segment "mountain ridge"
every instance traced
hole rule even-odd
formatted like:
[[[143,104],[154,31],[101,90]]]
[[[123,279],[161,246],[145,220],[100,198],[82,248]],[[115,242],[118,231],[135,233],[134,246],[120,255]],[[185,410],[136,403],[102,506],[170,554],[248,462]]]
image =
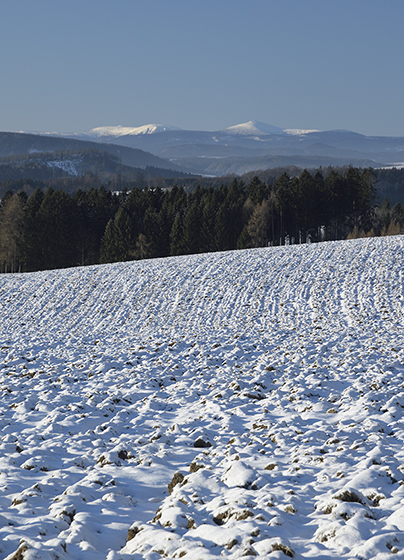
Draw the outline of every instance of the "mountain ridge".
[[[148,124],[140,126],[100,126],[84,132],[62,133],[45,133],[35,135],[37,139],[46,138],[48,143],[64,141],[89,143],[93,149],[101,148],[121,157],[123,165],[141,166],[136,158],[136,164],[133,163],[134,153],[126,150],[141,150],[147,154],[148,161],[144,166],[150,165],[193,174],[218,176],[230,174],[241,175],[246,172],[264,170],[279,166],[281,160],[283,166],[296,166],[303,168],[352,165],[358,167],[369,167],[400,166],[404,160],[404,137],[369,136],[343,129],[325,131],[312,129],[284,128],[278,127],[258,121],[249,121],[217,131],[188,130],[161,124]],[[4,155],[1,150],[1,132],[0,137],[0,157]],[[159,158],[154,164],[149,158]]]
[[[345,165],[353,165],[377,167],[398,164],[404,161],[404,137],[368,136],[345,129],[325,130],[290,128],[283,128],[252,120],[219,130],[211,131],[186,130],[172,126],[150,124],[137,127],[128,127],[120,125],[115,127],[99,127],[83,133],[73,133],[100,143],[107,143],[144,150],[173,163],[189,172],[209,175],[217,172],[212,169],[220,167],[220,173],[225,174],[230,173],[241,174],[247,171],[263,169],[261,165],[271,165],[271,160],[275,161],[282,156],[286,165],[298,165],[304,167],[312,165],[314,156],[322,166]],[[221,165],[217,166],[213,160],[221,160]]]

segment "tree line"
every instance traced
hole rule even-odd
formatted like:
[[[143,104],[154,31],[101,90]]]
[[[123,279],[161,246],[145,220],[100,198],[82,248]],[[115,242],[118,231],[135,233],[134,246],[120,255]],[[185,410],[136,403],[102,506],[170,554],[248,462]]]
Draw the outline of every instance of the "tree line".
[[[235,178],[230,185],[223,184],[218,188],[198,186],[190,192],[177,185],[167,189],[155,188],[135,188],[114,192],[103,187],[77,191],[71,194],[50,187],[45,191],[38,189],[28,196],[24,191],[14,194],[10,191],[1,199],[0,214],[0,272],[29,271],[215,251],[340,239],[370,234],[378,235],[401,232],[404,222],[404,207],[398,203],[391,209],[386,200],[380,207],[376,205],[375,175],[372,169],[359,169],[350,167],[342,173],[331,171],[324,177],[320,170],[312,174],[306,170],[296,177],[283,173],[270,185],[254,176],[248,184]]]

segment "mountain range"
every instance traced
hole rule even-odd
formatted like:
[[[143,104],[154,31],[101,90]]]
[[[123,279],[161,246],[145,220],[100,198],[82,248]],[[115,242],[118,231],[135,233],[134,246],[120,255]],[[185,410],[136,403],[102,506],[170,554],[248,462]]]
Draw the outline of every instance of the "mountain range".
[[[122,126],[102,126],[84,132],[56,133],[0,132],[0,180],[32,177],[45,179],[64,176],[73,177],[88,174],[107,176],[115,174],[132,180],[137,174],[144,172],[147,176],[179,177],[185,174],[210,176],[239,175],[254,171],[293,166],[300,168],[311,168],[352,165],[358,167],[371,167],[400,166],[404,160],[404,137],[367,136],[347,130],[334,130],[328,131],[293,129],[285,129],[256,121],[250,121],[216,131],[195,131],[157,124],[150,124],[136,127]]]
[[[98,127],[83,133],[75,133],[69,136],[80,139],[141,149],[170,162],[182,169],[190,172],[210,175],[239,174],[255,170],[272,168],[284,165],[295,165],[299,167],[311,167],[352,164],[359,167],[397,165],[404,161],[404,137],[367,136],[347,130],[334,130],[328,131],[293,129],[284,129],[256,121],[251,121],[217,131],[201,131],[183,130],[176,127],[153,124],[138,127],[112,126]]]

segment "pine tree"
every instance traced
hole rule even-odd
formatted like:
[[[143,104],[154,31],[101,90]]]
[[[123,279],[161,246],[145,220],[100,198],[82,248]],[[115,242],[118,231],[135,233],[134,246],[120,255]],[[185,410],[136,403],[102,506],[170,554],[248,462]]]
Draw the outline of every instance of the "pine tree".
[[[253,243],[250,236],[248,232],[247,225],[246,225],[243,229],[237,241],[237,245],[236,248],[239,249],[245,249],[253,246]]]
[[[202,209],[200,220],[200,248],[202,252],[207,252],[214,251],[215,247],[213,235],[215,226],[216,213],[216,209],[213,202],[212,190],[209,190],[201,201]]]
[[[21,271],[23,263],[23,247],[25,220],[25,204],[23,198],[16,193],[2,203],[0,214],[0,256],[1,270],[5,272],[14,272]]]
[[[106,263],[115,262],[116,251],[115,242],[114,221],[111,217],[106,226],[104,234],[101,240],[100,249],[100,264]]]
[[[230,224],[230,213],[225,203],[223,203],[220,207],[216,215],[215,225],[214,232],[214,242],[215,250],[224,251],[232,249],[231,243]]]
[[[59,268],[78,265],[77,254],[77,219],[78,215],[77,208],[72,198],[66,192],[48,189],[38,212],[37,217],[38,240],[40,249],[40,256],[37,264],[37,268],[42,269]]]
[[[170,235],[172,224],[166,207],[164,203],[158,215],[157,230],[157,240],[158,250],[156,256],[163,257],[170,255]]]
[[[332,170],[325,178],[325,189],[330,205],[330,218],[328,234],[327,238],[334,239],[343,239],[345,235],[345,224],[347,220],[346,209],[346,195],[345,182],[342,176],[338,174],[335,170]]]
[[[385,235],[390,225],[391,219],[391,209],[389,201],[385,198],[383,201],[379,211],[380,219],[379,217],[380,223],[381,235]]]
[[[159,216],[157,210],[153,206],[149,206],[147,209],[143,219],[143,225],[142,232],[138,234],[137,239],[137,243],[141,234],[146,241],[147,239],[147,252],[145,244],[145,249],[141,258],[147,258],[159,256],[160,247],[159,230]]]
[[[113,220],[109,220],[104,234],[101,241],[100,262],[104,263],[109,262],[121,262],[129,260],[134,257],[134,245],[132,237],[130,219],[128,213],[125,208],[120,207]]]
[[[187,253],[186,248],[184,242],[184,238],[182,218],[181,213],[177,212],[171,229],[170,236],[170,255],[181,255]]]
[[[274,184],[274,191],[278,205],[279,211],[279,244],[284,246],[286,233],[290,234],[292,226],[291,197],[291,180],[288,174],[285,171],[281,176],[277,178]]]
[[[393,221],[399,223],[401,227],[404,225],[404,206],[400,203],[396,203],[393,207],[391,211],[391,217]]]
[[[247,190],[247,195],[252,201],[255,205],[260,204],[263,200],[267,193],[267,189],[265,184],[260,180],[258,176],[254,176],[253,178],[247,187],[246,192]]]
[[[44,194],[41,189],[37,189],[29,198],[26,206],[24,244],[25,259],[26,263],[25,267],[27,271],[39,270],[42,257],[41,240],[41,235],[39,223],[38,214],[44,198]]]
[[[200,248],[200,224],[201,226],[200,209],[196,199],[191,206],[187,210],[184,216],[183,225],[183,238],[184,248],[187,254],[194,254],[199,252]]]

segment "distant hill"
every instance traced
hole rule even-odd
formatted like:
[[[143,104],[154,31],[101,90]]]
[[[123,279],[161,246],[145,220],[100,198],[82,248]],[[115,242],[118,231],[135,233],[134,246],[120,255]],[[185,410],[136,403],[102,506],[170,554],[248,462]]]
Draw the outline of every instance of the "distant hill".
[[[154,176],[159,174],[165,177],[174,177],[184,175],[181,166],[140,149],[104,143],[44,135],[4,132],[0,132],[0,181],[25,177],[44,180],[57,177],[73,177],[89,173],[94,174],[117,173],[131,179],[139,172],[147,169]]]
[[[86,150],[43,152],[10,156],[0,158],[0,181],[19,180],[25,178],[44,181],[52,179],[80,177],[86,175],[98,176],[102,180],[107,181],[113,176],[119,176],[129,181],[133,181],[140,175],[145,175],[149,177],[158,177],[167,178],[188,176],[181,172],[152,166],[138,167],[123,165],[117,156],[100,150]]]
[[[275,155],[273,156],[249,157],[209,157],[201,158],[195,157],[179,158],[174,160],[190,172],[211,176],[219,176],[231,174],[240,176],[250,172],[255,172],[269,170],[276,168],[295,167],[301,169],[312,169],[322,167],[342,167],[348,165],[361,168],[374,167],[376,163],[372,160],[368,159],[351,158],[348,163],[346,158],[329,157],[318,155],[309,155],[305,156],[297,155],[293,156],[281,155]]]

